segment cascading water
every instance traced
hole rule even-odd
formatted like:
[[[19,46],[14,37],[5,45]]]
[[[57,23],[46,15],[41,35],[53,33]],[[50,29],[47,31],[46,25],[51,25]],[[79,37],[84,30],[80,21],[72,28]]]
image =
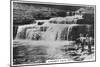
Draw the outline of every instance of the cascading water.
[[[47,56],[48,54],[49,58],[63,58],[63,52],[59,49],[64,45],[72,45],[73,43],[73,41],[69,41],[69,39],[72,35],[70,34],[73,33],[73,29],[76,27],[80,27],[84,26],[88,28],[87,30],[90,30],[88,29],[92,26],[87,25],[75,24],[53,24],[41,25],[37,25],[31,24],[33,25],[28,25],[27,27],[27,25],[22,27],[22,28],[20,27],[17,33],[16,39],[14,40],[20,40],[18,41],[24,40],[23,43],[20,43],[26,45],[30,44],[30,46],[40,46],[40,45],[48,47],[46,50],[47,52]],[[76,31],[75,29],[74,31]]]
[[[18,31],[17,36],[16,36],[16,39],[29,39],[29,40],[46,40],[46,41],[55,41],[55,40],[68,40],[69,32],[71,32],[71,30],[73,26],[76,26],[76,24],[50,24],[49,28],[48,26],[46,27],[47,29],[44,31],[42,30],[42,31],[40,30],[41,29],[41,27],[43,28],[42,26],[39,26],[39,27],[24,27],[22,30]],[[38,39],[40,37],[40,39]],[[44,27],[45,28],[45,27]]]

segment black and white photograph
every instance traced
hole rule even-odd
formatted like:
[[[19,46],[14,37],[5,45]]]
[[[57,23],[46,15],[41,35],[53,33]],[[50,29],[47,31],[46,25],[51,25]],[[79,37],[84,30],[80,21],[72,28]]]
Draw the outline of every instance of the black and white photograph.
[[[29,1],[22,1],[18,0],[20,1],[11,1],[11,49],[11,64],[12,66],[37,65],[53,64],[70,63],[89,62],[96,61],[96,42],[95,44],[96,39],[95,25],[96,23],[95,18],[95,7],[97,6],[93,5],[74,4],[60,3],[53,3]]]

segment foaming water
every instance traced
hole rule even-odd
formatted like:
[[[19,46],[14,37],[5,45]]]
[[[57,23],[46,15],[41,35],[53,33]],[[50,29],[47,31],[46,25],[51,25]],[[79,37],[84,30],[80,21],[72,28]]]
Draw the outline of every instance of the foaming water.
[[[79,26],[80,27],[84,26],[88,28],[86,29],[89,30],[91,26],[90,25],[76,24],[55,24],[45,23],[42,25],[33,24],[29,25],[26,25],[19,27],[16,37],[16,38],[13,42],[14,45],[15,43],[14,47],[20,46],[24,45],[22,46],[30,46],[33,50],[37,45],[38,47],[45,46],[44,50],[45,49],[48,56],[48,58],[63,58],[63,56],[64,52],[62,50],[61,52],[61,47],[65,45],[73,45],[75,42],[71,40],[71,41],[69,40],[70,36],[69,37],[70,33],[73,33],[72,29],[73,31],[73,27],[74,28]]]

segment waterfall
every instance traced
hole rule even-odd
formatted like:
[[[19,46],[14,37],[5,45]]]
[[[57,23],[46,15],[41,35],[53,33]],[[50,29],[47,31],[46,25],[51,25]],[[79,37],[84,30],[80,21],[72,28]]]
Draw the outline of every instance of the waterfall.
[[[40,25],[35,25],[31,26],[33,25],[27,26],[22,26],[22,28],[20,27],[17,33],[16,39],[22,39],[26,40],[24,39],[31,40],[36,40],[51,41],[58,41],[67,40],[68,42],[69,38],[69,34],[73,31],[71,30],[75,27],[79,27],[80,28],[85,26],[84,30],[86,28],[88,30],[89,30],[91,26],[89,25],[74,24],[47,24],[49,25],[44,25],[38,26]]]
[[[68,41],[69,37],[69,33],[71,32],[72,28],[72,26],[69,26],[68,30],[67,39]]]
[[[19,30],[18,30],[16,38],[19,39],[23,39],[21,40],[16,40],[14,41],[16,45],[17,42],[19,46],[20,45],[21,45],[33,47],[34,50],[35,48],[35,46],[40,46],[38,47],[45,46],[46,48],[46,52],[44,53],[46,53],[48,58],[53,59],[61,59],[62,57],[62,60],[64,56],[63,55],[65,54],[61,49],[63,46],[68,45],[66,46],[74,44],[76,42],[72,40],[69,40],[70,36],[70,33],[72,33],[76,31],[77,33],[78,31],[74,29],[74,30],[73,32],[73,28],[79,28],[83,27],[81,28],[84,29],[87,27],[88,29],[85,30],[89,30],[90,28],[90,26],[78,24],[50,24],[46,25],[40,25],[42,26],[35,25],[37,26],[32,25],[27,27],[28,26],[23,26],[21,27],[23,28],[19,27]],[[71,34],[72,38],[74,34]],[[85,32],[83,30],[81,31]]]
[[[72,26],[71,26],[67,24],[68,25],[62,24],[52,24],[52,26],[51,24],[45,33],[44,33],[42,38],[44,38],[44,40],[50,40],[48,41],[53,40],[51,41],[60,40],[68,40],[69,33],[71,30]]]
[[[58,41],[63,40],[67,40],[67,42],[69,38],[69,34],[74,26],[78,25],[76,24],[50,24],[47,26],[35,26],[31,27],[33,26],[29,27],[25,26],[27,27],[18,28],[22,30],[18,31],[16,38],[17,39],[22,39],[35,40],[40,40],[53,41],[60,40]]]

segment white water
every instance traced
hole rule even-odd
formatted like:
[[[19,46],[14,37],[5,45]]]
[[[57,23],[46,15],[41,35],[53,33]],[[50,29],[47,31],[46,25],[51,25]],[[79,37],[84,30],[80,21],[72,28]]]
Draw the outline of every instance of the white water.
[[[35,24],[27,25],[19,27],[16,38],[14,42],[16,43],[20,43],[21,45],[25,45],[38,46],[42,45],[43,46],[47,46],[48,48],[47,47],[47,52],[50,58],[54,57],[57,58],[62,58],[63,52],[61,52],[60,48],[62,47],[60,46],[67,45],[72,45],[73,43],[73,41],[69,41],[69,36],[70,32],[72,32],[73,27],[77,26],[81,26],[78,24],[54,24],[50,23],[52,24],[48,23],[44,23],[46,24],[40,25]],[[41,36],[40,37],[37,41],[37,36]],[[44,26],[44,28],[41,32],[41,27],[43,28]],[[47,28],[46,30],[44,29]]]
[[[24,40],[25,39],[32,40],[36,40],[36,37],[39,36],[40,36],[40,39],[39,40],[51,41],[60,40],[68,40],[69,32],[71,32],[72,28],[75,26],[80,26],[76,24],[50,24],[47,26],[41,26],[35,25],[37,26],[32,25],[34,26],[31,25],[30,27],[26,26],[25,28],[25,26],[21,28],[18,28],[22,30],[18,30],[18,32],[16,38],[17,39],[23,39],[23,38],[20,37],[24,36]],[[41,31],[40,29],[42,28],[40,27],[45,28],[46,27],[47,28],[46,31]]]

